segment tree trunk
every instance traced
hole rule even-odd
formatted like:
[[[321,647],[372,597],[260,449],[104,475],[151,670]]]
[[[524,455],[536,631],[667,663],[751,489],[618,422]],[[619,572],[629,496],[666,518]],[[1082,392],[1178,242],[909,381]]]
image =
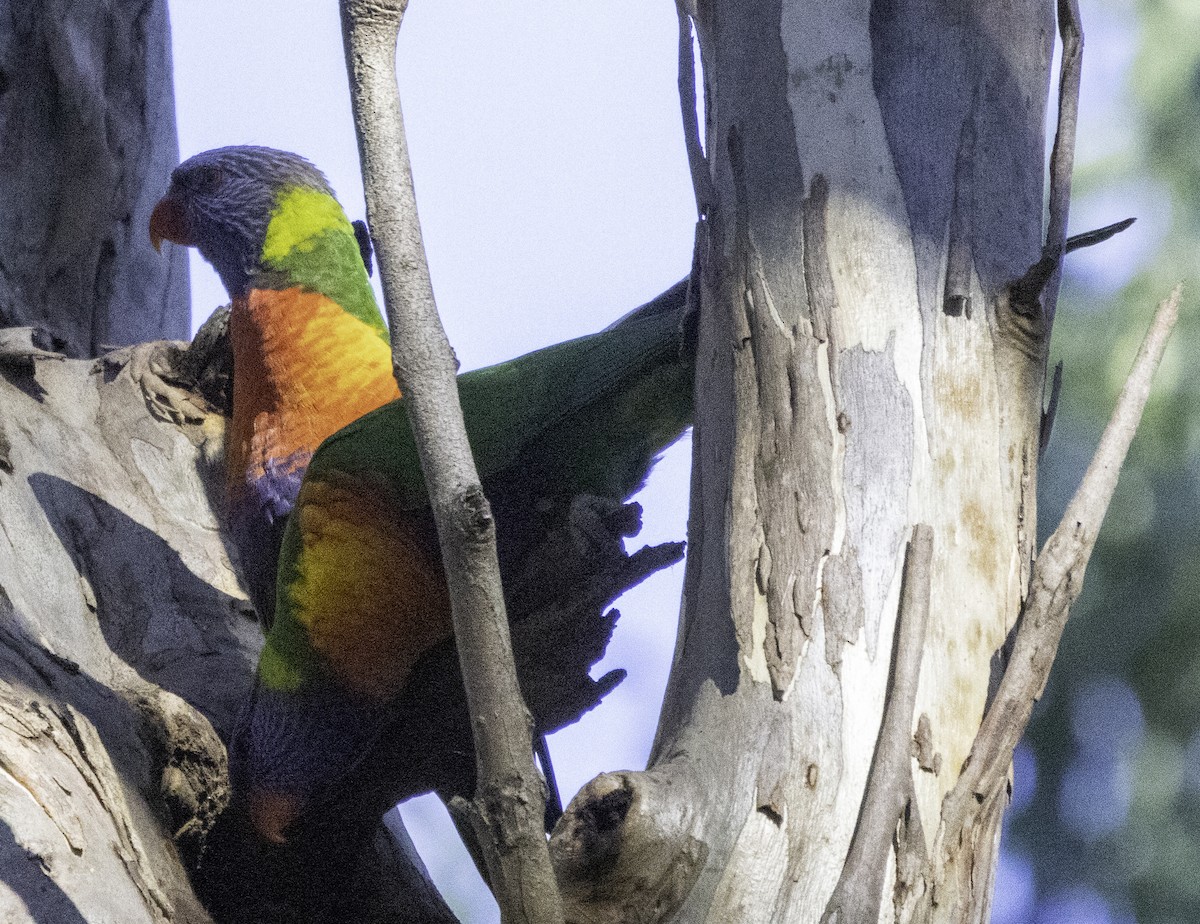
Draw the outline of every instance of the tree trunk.
[[[171,248],[164,258],[153,252],[146,233],[150,211],[178,160],[166,0],[110,0],[102,3],[61,0],[12,0],[0,22],[0,177],[0,307],[0,325],[38,327],[42,346],[77,357],[96,356],[106,347],[162,338],[184,338],[189,328],[187,260],[181,248]]]
[[[1039,259],[1042,242],[1044,122],[1054,22],[1046,2],[959,5],[702,0],[694,11],[704,68],[708,197],[698,233],[700,344],[689,555],[680,636],[651,764],[645,773],[604,775],[580,794],[554,839],[571,919],[582,921],[986,921],[1006,791],[983,791],[962,835],[931,856],[943,803],[971,749],[1026,591],[1034,552],[1036,472],[1045,347],[1041,311],[1010,298],[1010,287]],[[933,530],[930,568],[912,567],[904,599],[929,594],[928,626],[901,608],[904,549],[920,523]],[[888,754],[905,755],[890,777],[871,768]],[[885,717],[888,702],[907,703],[908,715]]]
[[[238,587],[208,496],[223,437],[222,418],[183,402],[174,404],[154,375],[151,347],[93,362],[67,359],[38,350],[9,329],[0,352],[0,406],[3,410],[0,469],[0,608],[0,832],[0,908],[5,921],[206,921],[179,857],[192,854],[228,795],[220,733],[228,732],[245,693],[260,639],[252,611]]]

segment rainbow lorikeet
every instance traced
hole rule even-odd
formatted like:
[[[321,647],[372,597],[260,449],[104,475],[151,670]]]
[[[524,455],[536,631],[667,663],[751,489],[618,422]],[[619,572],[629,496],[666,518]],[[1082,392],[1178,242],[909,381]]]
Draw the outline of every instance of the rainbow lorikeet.
[[[234,404],[228,455],[230,519],[256,607],[273,614],[252,697],[230,749],[233,783],[261,837],[283,842],[287,825],[367,751],[418,660],[453,635],[437,540],[403,400],[397,399],[386,336],[352,229],[322,175],[300,157],[268,149],[241,147],[205,152],[179,166],[151,221],[151,237],[197,246],[218,271],[233,300]],[[658,454],[691,424],[692,366],[683,337],[676,297],[655,310],[636,312],[606,331],[460,376],[460,395],[473,452],[496,519],[502,572],[536,544],[547,522],[565,520],[571,502],[582,494],[623,501],[640,487]],[[278,555],[278,580],[272,596],[268,579]]]
[[[150,232],[156,247],[163,240],[196,247],[217,271],[231,299],[230,336],[235,368],[232,417],[227,436],[227,510],[231,534],[239,553],[250,597],[265,625],[272,623],[279,543],[308,461],[322,440],[359,416],[400,396],[393,374],[386,326],[375,301],[355,233],[322,173],[298,155],[262,147],[240,146],[206,151],[187,160],[173,172],[170,188],[151,213]]]

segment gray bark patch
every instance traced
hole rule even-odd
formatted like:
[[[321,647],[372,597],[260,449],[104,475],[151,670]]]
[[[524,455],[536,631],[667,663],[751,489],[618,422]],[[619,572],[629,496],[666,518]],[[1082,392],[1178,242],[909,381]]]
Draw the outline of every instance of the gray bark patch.
[[[913,434],[913,407],[911,397],[897,376],[893,356],[894,338],[883,352],[871,352],[856,346],[840,354],[838,392],[849,424],[845,432],[844,479],[848,545],[857,550],[861,569],[861,593],[867,649],[871,659],[875,658],[881,614],[900,559],[899,553],[907,530],[908,493],[912,474]],[[880,454],[879,447],[890,447],[888,452]]]

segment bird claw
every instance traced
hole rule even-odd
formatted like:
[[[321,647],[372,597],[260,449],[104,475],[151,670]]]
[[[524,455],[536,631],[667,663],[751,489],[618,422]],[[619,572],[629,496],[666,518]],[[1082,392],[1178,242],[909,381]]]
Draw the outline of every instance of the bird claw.
[[[625,503],[584,493],[572,499],[568,517],[568,525],[575,550],[583,558],[617,558],[625,555],[622,539],[635,535],[640,531],[642,507],[636,503]]]
[[[139,386],[150,412],[157,418],[179,425],[202,423],[211,412],[203,400],[185,387],[179,387],[183,384],[175,368],[181,346],[175,342],[156,341],[136,345],[108,354],[103,360],[108,364],[124,365],[133,381]]]

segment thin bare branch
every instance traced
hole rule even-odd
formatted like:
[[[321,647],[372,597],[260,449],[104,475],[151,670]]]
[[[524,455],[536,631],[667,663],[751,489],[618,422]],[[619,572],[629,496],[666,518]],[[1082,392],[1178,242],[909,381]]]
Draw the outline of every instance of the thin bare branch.
[[[1178,316],[1179,286],[1160,304],[1092,460],[1061,521],[1038,557],[1008,666],[986,714],[959,781],[943,802],[941,838],[953,840],[963,829],[982,800],[1006,779],[1013,751],[1028,722],[1034,703],[1044,689],[1072,603],[1080,592],[1088,560],[1118,480],[1119,473],[1149,395],[1152,380]]]
[[[437,527],[451,601],[455,635],[475,740],[478,777],[476,826],[484,844],[491,879],[505,922],[562,922],[562,903],[552,871],[543,830],[545,795],[532,756],[531,720],[519,692],[495,547],[495,525],[469,448],[455,381],[456,363],[437,312],[420,230],[396,78],[396,44],[407,0],[341,0],[341,11],[347,63],[364,177],[369,225],[373,232],[388,313],[397,376],[405,393]]]
[[[680,100],[685,144],[696,203],[698,216],[702,219],[707,215],[713,201],[713,188],[704,151],[700,140],[695,87],[695,65],[693,43],[692,20],[683,0],[676,0],[679,25],[678,70],[678,89]]]
[[[821,919],[822,923],[873,921],[879,917],[888,856],[901,814],[913,790],[911,770],[913,719],[929,612],[933,546],[933,528],[926,524],[916,524],[906,551],[894,646],[892,671],[877,746],[869,774],[857,825],[842,872]]]
[[[1039,433],[1039,457],[1045,453],[1050,440],[1060,398],[1062,385],[1063,364],[1060,360],[1056,365],[1053,374],[1048,402],[1041,418]]]
[[[1063,44],[1060,75],[1057,125],[1050,166],[1049,219],[1042,258],[1052,260],[1054,267],[1045,287],[1043,303],[1047,337],[1052,329],[1061,277],[1061,262],[1066,246],[1074,157],[1084,38],[1077,0],[1057,0],[1059,32]]]
[[[972,240],[973,191],[972,184],[975,166],[975,125],[977,100],[973,98],[971,107],[963,121],[957,153],[954,182],[954,195],[950,218],[942,310],[947,316],[971,318],[972,314],[971,290],[973,271]]]
[[[1131,227],[1136,222],[1136,217],[1131,217],[1094,230],[1073,235],[1066,240],[1064,247],[1065,253],[1070,253],[1076,250],[1092,246],[1106,241]]]

